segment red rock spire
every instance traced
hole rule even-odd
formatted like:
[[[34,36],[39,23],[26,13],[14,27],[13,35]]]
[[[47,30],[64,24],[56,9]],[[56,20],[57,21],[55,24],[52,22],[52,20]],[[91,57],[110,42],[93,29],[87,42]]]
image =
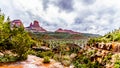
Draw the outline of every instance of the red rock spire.
[[[32,27],[33,25],[31,22],[29,27]]]
[[[32,22],[29,27],[27,29],[32,31],[35,32],[46,32],[46,30],[40,26],[38,21],[35,20],[32,25]]]
[[[33,24],[33,27],[40,27],[39,22],[35,20]]]

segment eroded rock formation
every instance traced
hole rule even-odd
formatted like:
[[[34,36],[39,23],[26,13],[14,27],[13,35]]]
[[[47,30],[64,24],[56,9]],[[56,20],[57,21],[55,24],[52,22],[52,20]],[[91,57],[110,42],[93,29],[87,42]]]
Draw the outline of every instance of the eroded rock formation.
[[[105,50],[116,52],[120,52],[120,43],[114,42],[110,43],[95,43],[91,46],[94,47]]]
[[[19,20],[13,20],[10,24],[10,25],[12,28],[15,27],[20,27],[20,26],[24,27],[21,20],[17,19]]]
[[[59,29],[54,32],[58,32],[65,33],[74,34],[79,34],[81,33],[70,30],[59,28]]]
[[[46,32],[46,30],[39,25],[39,22],[35,20],[33,23],[31,23],[27,28],[26,26],[26,30],[33,32]]]

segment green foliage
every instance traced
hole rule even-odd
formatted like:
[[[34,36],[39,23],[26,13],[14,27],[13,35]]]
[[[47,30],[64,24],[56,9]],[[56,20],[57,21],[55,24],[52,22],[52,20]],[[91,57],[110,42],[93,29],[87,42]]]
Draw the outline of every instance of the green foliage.
[[[120,68],[120,54],[115,54],[114,57],[115,65],[114,63],[114,68]]]
[[[105,36],[95,38],[91,38],[88,42],[90,44],[97,42],[106,42],[104,43],[109,42],[120,42],[120,29],[116,30],[112,31],[114,32],[108,32],[110,33],[103,35]]]
[[[0,56],[0,62],[13,62],[17,60],[18,58],[18,57],[7,54],[3,55],[5,56]]]
[[[35,51],[30,49],[30,50],[27,51],[27,54],[32,55],[36,55],[38,53],[36,52]]]
[[[52,51],[48,51],[44,52],[39,51],[38,53],[37,51],[37,56],[43,58],[47,56],[49,57],[53,57],[53,55],[54,55]]]
[[[94,56],[96,51],[94,50],[90,50],[92,51],[84,51],[84,53],[77,55],[77,56],[73,62],[73,63],[75,67],[76,68],[101,68],[101,66],[99,62],[97,61],[95,61],[91,60],[91,56]]]
[[[111,58],[112,58],[112,53],[109,53],[104,57],[103,62],[108,63],[109,63]]]
[[[100,63],[99,64],[96,60],[96,62],[92,62],[89,57],[84,56],[81,56],[77,57],[75,61],[73,63],[75,67],[76,68],[101,68]]]
[[[63,57],[63,60],[70,60],[70,57],[67,55]]]
[[[21,60],[26,59],[28,54],[27,51],[30,50],[31,44],[34,42],[28,34],[24,29],[24,27],[20,26],[21,27],[16,27],[16,26],[13,28],[10,27],[10,20],[8,16],[7,21],[5,21],[5,16],[2,14],[0,14],[0,51],[2,52],[8,50],[9,50],[15,54],[17,54],[18,59]],[[0,61],[6,60],[4,61],[9,61],[5,59],[4,59]],[[5,57],[7,56],[3,56],[3,58]]]
[[[49,63],[50,62],[50,58],[47,56],[45,56],[44,59],[43,63]]]
[[[120,60],[119,60],[115,62],[114,68],[120,68]]]
[[[54,54],[53,59],[57,61],[60,61],[61,58],[60,55],[56,54]]]
[[[13,47],[12,51],[15,53],[17,53],[20,58],[25,59],[27,58],[27,53],[26,52],[30,49],[32,42],[31,38],[29,36],[24,30],[22,27],[20,28],[13,29],[13,33],[14,37],[13,35],[11,41],[13,45]],[[15,34],[14,32],[15,30]]]
[[[31,36],[36,37],[38,39],[84,39],[90,37],[95,37],[99,35],[89,34],[83,33],[79,34],[75,34],[63,33],[59,32],[61,33],[57,32],[47,32],[45,33],[35,33],[31,34]]]

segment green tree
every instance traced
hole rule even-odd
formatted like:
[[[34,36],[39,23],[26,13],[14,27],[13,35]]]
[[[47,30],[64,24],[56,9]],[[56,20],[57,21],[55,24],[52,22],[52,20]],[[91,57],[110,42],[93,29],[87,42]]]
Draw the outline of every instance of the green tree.
[[[29,35],[24,29],[24,27],[20,26],[21,27],[17,27],[15,26],[11,31],[10,23],[10,19],[8,16],[7,21],[5,21],[5,17],[4,14],[0,13],[0,50],[1,52],[6,50],[10,50],[12,53],[17,54],[18,58],[21,60],[22,59],[26,59],[28,54],[27,52],[30,48],[32,43],[34,42]]]
[[[13,32],[12,36],[13,34],[11,41],[13,45],[13,49],[12,49],[14,53],[17,53],[19,57],[19,58],[26,59],[27,57],[27,52],[30,48],[32,43],[32,39],[31,38],[28,34],[29,33],[25,32],[23,27],[19,27],[21,28],[17,28],[13,29],[12,34]]]

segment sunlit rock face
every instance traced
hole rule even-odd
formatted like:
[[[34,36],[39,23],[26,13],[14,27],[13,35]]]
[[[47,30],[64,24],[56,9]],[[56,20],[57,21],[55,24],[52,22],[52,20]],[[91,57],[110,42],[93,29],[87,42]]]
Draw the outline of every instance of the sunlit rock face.
[[[20,27],[20,26],[24,27],[21,20],[17,19],[19,20],[13,20],[10,24],[10,25],[13,29],[14,25],[16,27]]]
[[[120,43],[112,43],[112,48],[114,52],[120,52]]]
[[[63,33],[75,34],[79,34],[81,33],[70,30],[59,28],[59,29],[54,32],[58,32]]]
[[[109,43],[105,43],[101,42],[103,43],[97,43],[93,44],[93,48],[94,47],[105,50],[116,52],[120,52],[120,43],[115,42]]]
[[[27,31],[36,32],[47,32],[45,29],[40,26],[38,20],[37,22],[36,20],[27,27],[26,28]]]

